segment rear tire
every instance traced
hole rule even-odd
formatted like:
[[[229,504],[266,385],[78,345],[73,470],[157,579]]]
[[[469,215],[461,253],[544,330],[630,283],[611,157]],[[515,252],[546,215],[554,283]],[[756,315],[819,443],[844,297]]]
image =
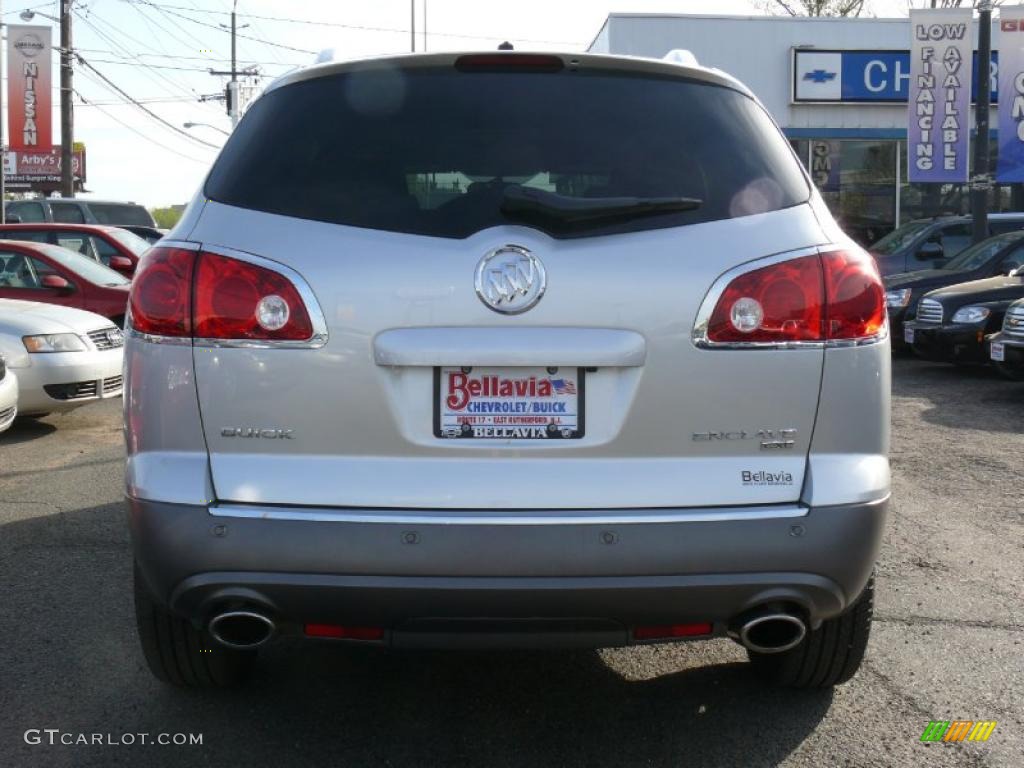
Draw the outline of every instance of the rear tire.
[[[225,648],[214,642],[206,632],[195,628],[192,623],[171,613],[152,598],[136,565],[134,575],[134,597],[138,634],[146,663],[153,675],[163,682],[185,688],[230,688],[241,684],[248,677],[256,655],[254,651],[241,651]]]
[[[748,651],[748,655],[756,672],[769,683],[775,686],[806,689],[829,688],[846,682],[852,678],[861,665],[869,638],[873,609],[874,581],[872,577],[860,596],[844,614],[826,621],[816,630],[809,630],[803,641],[791,650],[775,654],[765,654]]]

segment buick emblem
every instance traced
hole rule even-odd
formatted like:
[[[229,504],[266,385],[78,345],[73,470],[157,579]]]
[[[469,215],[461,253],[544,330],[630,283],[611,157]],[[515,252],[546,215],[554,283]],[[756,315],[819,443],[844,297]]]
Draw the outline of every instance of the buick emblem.
[[[476,292],[483,303],[491,309],[504,314],[517,314],[527,311],[540,300],[546,289],[546,272],[542,263],[528,249],[515,245],[506,245],[488,252],[481,260],[476,270],[475,279]]]
[[[114,328],[106,331],[106,338],[109,343],[115,346],[117,346],[123,343],[123,335],[120,329]]]

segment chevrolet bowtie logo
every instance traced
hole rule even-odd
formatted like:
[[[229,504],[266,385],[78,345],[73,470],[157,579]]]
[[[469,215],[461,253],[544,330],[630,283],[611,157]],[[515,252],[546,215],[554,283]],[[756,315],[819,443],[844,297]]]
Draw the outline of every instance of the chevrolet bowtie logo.
[[[837,73],[828,71],[821,69],[805,72],[803,79],[811,81],[815,83],[823,83],[831,81],[835,78]]]

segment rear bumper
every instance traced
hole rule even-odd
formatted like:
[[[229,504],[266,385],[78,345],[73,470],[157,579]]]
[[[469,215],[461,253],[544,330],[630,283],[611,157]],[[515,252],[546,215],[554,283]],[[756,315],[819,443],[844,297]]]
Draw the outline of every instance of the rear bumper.
[[[715,512],[672,521],[625,522],[626,514],[594,512],[580,522],[479,524],[463,521],[432,522],[433,512],[408,511],[401,523],[228,517],[203,507],[129,499],[130,522],[136,560],[153,595],[177,613],[201,625],[226,605],[241,602],[262,607],[284,628],[316,623],[384,627],[391,645],[456,645],[493,642],[504,645],[621,645],[630,643],[630,628],[638,625],[713,622],[716,635],[723,633],[728,622],[748,608],[771,600],[796,604],[814,625],[845,610],[865,587],[876,557],[887,513],[888,501],[774,512],[771,508],[744,508],[734,520]]]

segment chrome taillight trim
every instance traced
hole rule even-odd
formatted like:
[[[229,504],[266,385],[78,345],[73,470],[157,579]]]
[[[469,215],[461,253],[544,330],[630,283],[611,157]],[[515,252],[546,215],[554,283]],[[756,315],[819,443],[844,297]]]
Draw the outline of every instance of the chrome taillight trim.
[[[773,265],[801,258],[842,250],[843,246],[838,244],[823,244],[780,253],[746,262],[725,272],[716,279],[706,295],[699,309],[692,333],[692,341],[697,348],[709,350],[774,350],[843,348],[873,345],[885,341],[889,334],[888,313],[882,329],[877,335],[862,338],[815,341],[749,342],[713,342],[708,337],[708,329],[711,317],[723,293],[731,282],[744,274]]]
[[[206,245],[189,241],[160,241],[159,247],[176,248],[210,253],[245,262],[276,272],[289,280],[297,291],[309,316],[313,329],[313,336],[304,340],[215,339],[199,337],[171,337],[142,333],[132,328],[130,306],[126,317],[126,331],[129,336],[146,342],[219,348],[272,349],[315,349],[323,347],[327,343],[329,336],[325,317],[318,300],[306,280],[295,270],[279,262],[249,253],[222,246]]]

